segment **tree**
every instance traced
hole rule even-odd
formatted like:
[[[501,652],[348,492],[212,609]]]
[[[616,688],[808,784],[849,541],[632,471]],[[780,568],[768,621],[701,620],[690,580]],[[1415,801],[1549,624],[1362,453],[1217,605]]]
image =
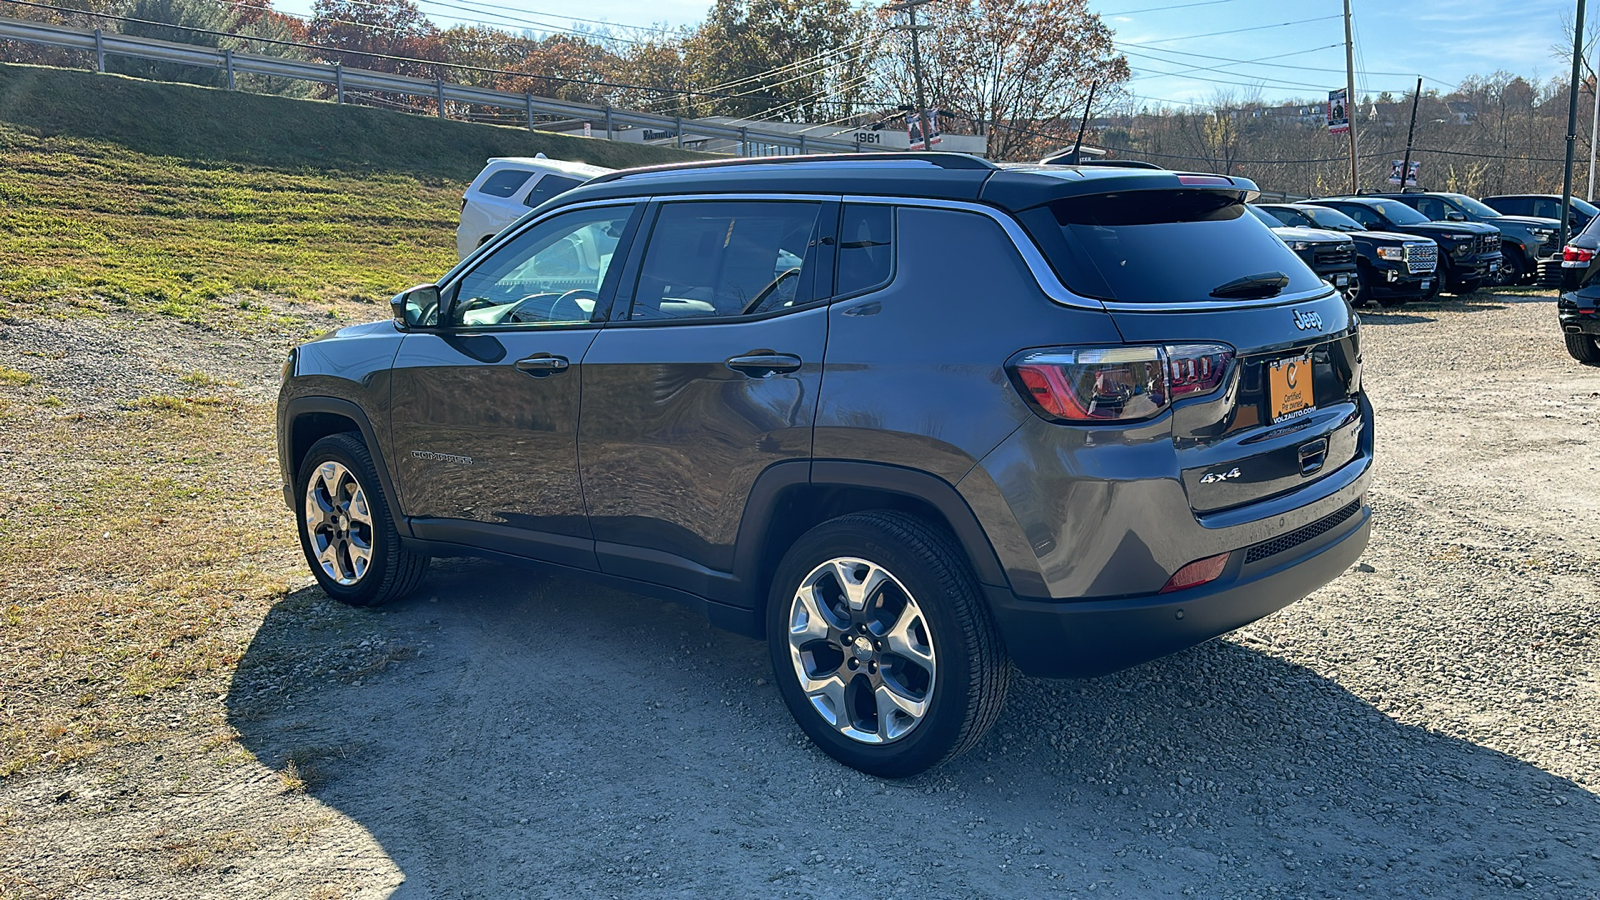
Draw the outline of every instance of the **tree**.
[[[687,37],[683,45],[683,60],[701,90],[726,96],[699,99],[700,112],[746,117],[768,114],[777,119],[800,121],[839,117],[836,111],[859,102],[868,87],[859,50],[869,42],[869,17],[845,0],[717,0],[704,22]]]
[[[574,35],[553,35],[533,44],[526,56],[512,68],[524,74],[501,77],[496,85],[502,90],[595,105],[607,102],[610,89],[593,83],[607,80],[615,68],[616,58],[600,44]]]
[[[1097,101],[1109,107],[1130,75],[1126,59],[1115,52],[1111,33],[1084,0],[943,0],[921,7],[923,21],[934,26],[922,40],[922,54],[928,79],[930,104],[971,120],[978,134],[988,134],[988,155],[995,159],[1035,158],[1074,139],[1091,83],[1095,84]],[[909,100],[913,96],[908,37],[898,31],[882,68],[884,90]],[[885,9],[879,16],[899,16]]]
[[[311,40],[322,47],[324,56],[343,65],[393,73],[429,77],[440,74],[439,67],[428,63],[444,61],[445,55],[438,30],[411,0],[315,0],[308,32]]]

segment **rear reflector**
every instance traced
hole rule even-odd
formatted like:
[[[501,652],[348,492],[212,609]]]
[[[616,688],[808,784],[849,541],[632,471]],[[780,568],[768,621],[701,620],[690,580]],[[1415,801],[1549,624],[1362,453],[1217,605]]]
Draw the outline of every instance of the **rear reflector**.
[[[1174,573],[1159,593],[1164,594],[1199,586],[1216,580],[1223,573],[1230,556],[1229,551],[1219,555],[1195,561],[1187,564]]]

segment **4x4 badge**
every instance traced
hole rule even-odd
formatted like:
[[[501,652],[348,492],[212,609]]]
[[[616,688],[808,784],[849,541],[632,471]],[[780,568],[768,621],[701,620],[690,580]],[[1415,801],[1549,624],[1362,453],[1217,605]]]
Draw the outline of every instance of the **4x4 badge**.
[[[1202,484],[1209,484],[1221,482],[1226,480],[1239,478],[1241,473],[1239,468],[1236,467],[1225,473],[1220,472],[1207,474],[1200,479]]]
[[[1304,312],[1292,309],[1295,325],[1298,330],[1313,330],[1322,331],[1323,323],[1319,313],[1314,311]]]

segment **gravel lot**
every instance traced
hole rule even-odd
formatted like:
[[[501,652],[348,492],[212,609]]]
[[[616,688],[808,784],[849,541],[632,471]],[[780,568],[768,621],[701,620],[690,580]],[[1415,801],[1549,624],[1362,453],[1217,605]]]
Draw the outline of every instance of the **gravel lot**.
[[[279,897],[1024,897],[1600,897],[1600,549],[1591,535],[1600,513],[1600,375],[1564,355],[1549,298],[1483,295],[1365,316],[1366,378],[1380,417],[1374,541],[1360,566],[1310,598],[1233,636],[1118,675],[1088,682],[1018,679],[1003,719],[979,750],[930,775],[883,783],[838,766],[806,743],[770,683],[762,645],[712,629],[677,606],[482,562],[437,563],[417,597],[381,612],[346,611],[305,587],[266,614],[225,696],[187,698],[174,717],[225,717],[249,756],[220,766],[195,751],[200,735],[124,755],[115,780],[79,768],[0,780],[0,823],[15,840],[0,865],[22,867],[40,895]],[[188,840],[211,846],[214,862],[180,874],[140,862],[155,843]],[[264,349],[237,376],[252,386],[275,351]]]

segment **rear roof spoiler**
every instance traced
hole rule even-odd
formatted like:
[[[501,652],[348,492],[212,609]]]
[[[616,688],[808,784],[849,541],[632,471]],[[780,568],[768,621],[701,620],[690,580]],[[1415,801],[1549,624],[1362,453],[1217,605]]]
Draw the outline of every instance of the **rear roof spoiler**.
[[[1002,169],[987,179],[981,193],[982,201],[1013,211],[1019,211],[1074,197],[1134,191],[1169,190],[1205,190],[1237,194],[1246,203],[1260,196],[1259,187],[1251,180],[1234,176],[1137,168],[1093,167],[1031,166]]]

